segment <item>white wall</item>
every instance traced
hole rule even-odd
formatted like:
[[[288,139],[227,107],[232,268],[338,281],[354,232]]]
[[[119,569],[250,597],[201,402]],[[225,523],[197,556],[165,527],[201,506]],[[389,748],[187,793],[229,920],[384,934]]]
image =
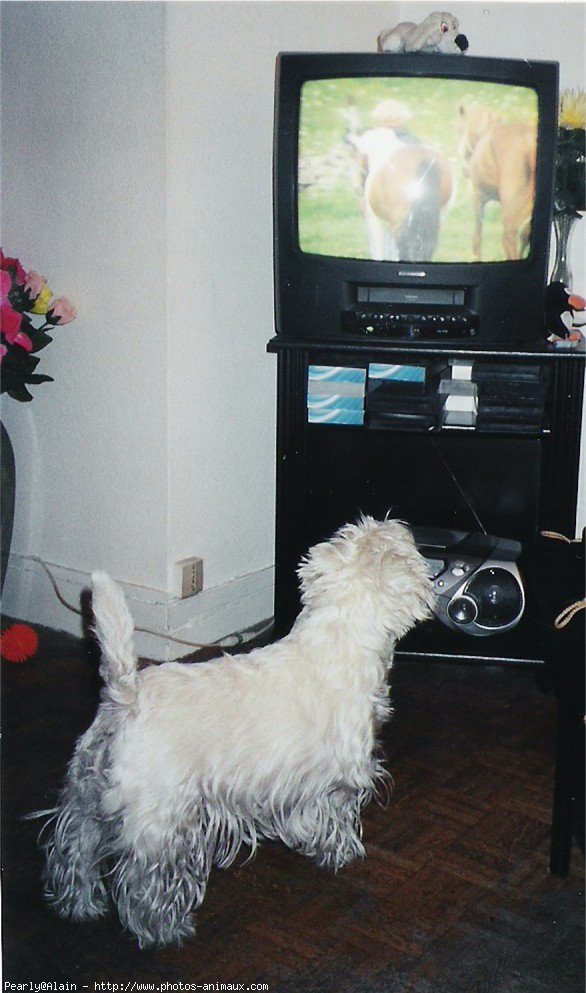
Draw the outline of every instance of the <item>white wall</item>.
[[[56,382],[36,387],[31,404],[20,404],[3,396],[2,415],[15,446],[18,471],[17,509],[13,547],[15,566],[31,555],[84,574],[100,565],[130,582],[166,589],[167,513],[166,485],[168,457],[166,411],[166,285],[165,204],[164,4],[7,3],[2,5],[2,151],[3,161],[2,242],[7,251],[20,257],[24,266],[45,274],[56,295],[68,295],[80,311],[76,322],[56,332],[54,343],[41,353],[40,371],[53,375]],[[48,613],[38,613],[37,592],[29,577],[18,570],[8,576],[5,607],[26,618],[66,626],[69,619],[53,596]]]
[[[42,355],[41,369],[55,376],[55,383],[37,388],[31,405],[5,400],[2,413],[15,446],[19,475],[15,536],[3,604],[8,614],[77,631],[80,623],[59,604],[33,555],[51,563],[72,601],[94,567],[105,568],[127,585],[150,626],[183,626],[197,638],[212,638],[271,614],[274,496],[275,360],[264,351],[272,332],[271,160],[274,64],[278,49],[373,49],[382,11],[379,3],[28,3],[3,4],[3,245],[50,279],[51,287],[74,300],[80,315]],[[192,553],[203,557],[206,592],[188,603],[173,605],[174,562]]]
[[[60,579],[76,594],[93,568],[102,566],[133,589],[138,608],[155,626],[182,628],[200,638],[215,637],[270,614],[273,550],[274,490],[275,359],[264,351],[273,331],[272,290],[271,164],[274,62],[278,50],[374,50],[377,32],[405,16],[420,20],[434,5],[372,2],[269,2],[4,3],[2,10],[3,110],[3,247],[46,275],[55,291],[74,300],[80,315],[41,356],[41,369],[55,376],[55,383],[37,387],[32,404],[3,403],[3,416],[15,445],[20,477],[14,551],[5,592],[5,610],[26,619],[77,631],[78,621],[62,608],[30,557],[36,555],[57,566]],[[578,39],[584,39],[583,4],[456,3],[448,5],[459,17],[474,54],[560,60],[563,86],[582,85]],[[203,595],[175,605],[173,563],[189,554],[203,556],[206,590]],[[577,253],[576,287],[586,286],[584,254]]]
[[[170,332],[169,337],[170,514],[169,565],[191,552],[204,558],[206,579],[212,586],[273,563],[275,392],[276,362],[264,352],[273,330],[271,171],[275,56],[279,50],[373,50],[381,16],[389,16],[389,6],[372,3],[208,3],[170,3],[166,5],[167,41],[167,117],[168,235]],[[174,280],[189,292],[174,294]]]

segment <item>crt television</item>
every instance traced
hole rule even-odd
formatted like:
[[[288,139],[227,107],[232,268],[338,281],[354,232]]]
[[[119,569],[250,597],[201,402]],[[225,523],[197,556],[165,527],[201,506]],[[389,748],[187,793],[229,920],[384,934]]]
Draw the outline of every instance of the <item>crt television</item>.
[[[543,337],[543,300],[550,238],[558,107],[558,63],[423,54],[281,53],[276,68],[274,170],[275,319],[277,333],[288,338],[467,342],[511,348]]]

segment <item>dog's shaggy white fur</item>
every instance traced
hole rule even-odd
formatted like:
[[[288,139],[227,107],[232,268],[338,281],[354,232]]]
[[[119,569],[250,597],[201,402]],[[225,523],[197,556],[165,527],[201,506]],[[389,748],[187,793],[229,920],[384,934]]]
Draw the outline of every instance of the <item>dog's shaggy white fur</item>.
[[[83,919],[101,916],[107,908],[107,885],[124,926],[134,933],[141,947],[179,941],[194,933],[193,910],[202,902],[211,865],[229,866],[244,843],[254,852],[260,838],[275,839],[335,870],[362,854],[360,811],[386,776],[377,753],[376,732],[389,713],[387,677],[396,640],[429,614],[434,598],[424,563],[405,524],[364,517],[312,549],[299,567],[303,608],[290,634],[278,643],[241,655],[195,664],[167,663],[138,671],[133,643],[133,623],[120,588],[102,572],[93,575],[93,607],[102,653],[103,700],[91,728],[79,739],[46,843],[45,894],[62,916]]]

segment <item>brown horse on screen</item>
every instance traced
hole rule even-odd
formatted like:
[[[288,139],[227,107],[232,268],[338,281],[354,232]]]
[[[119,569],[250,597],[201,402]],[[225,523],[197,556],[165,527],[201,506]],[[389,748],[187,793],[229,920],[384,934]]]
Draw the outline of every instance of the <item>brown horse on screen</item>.
[[[371,259],[409,262],[431,261],[437,244],[442,209],[450,202],[453,191],[452,167],[444,154],[431,146],[401,141],[391,127],[379,127],[357,134],[349,134],[347,138],[360,154],[363,189],[363,205]]]
[[[502,211],[504,255],[508,261],[526,257],[529,244],[535,188],[536,146],[536,128],[526,123],[503,123],[496,113],[476,105],[460,107],[461,152],[471,182],[474,214],[473,256],[478,262],[481,258],[483,215],[488,201],[499,201]]]

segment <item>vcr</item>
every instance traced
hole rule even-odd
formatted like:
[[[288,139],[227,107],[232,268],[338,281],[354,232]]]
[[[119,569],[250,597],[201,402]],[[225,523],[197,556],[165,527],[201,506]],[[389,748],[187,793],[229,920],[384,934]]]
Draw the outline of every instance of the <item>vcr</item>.
[[[349,334],[358,335],[418,339],[416,338],[451,338],[474,337],[478,334],[478,316],[465,309],[435,308],[431,306],[419,305],[417,309],[407,310],[392,304],[369,304],[342,312],[342,331]]]

